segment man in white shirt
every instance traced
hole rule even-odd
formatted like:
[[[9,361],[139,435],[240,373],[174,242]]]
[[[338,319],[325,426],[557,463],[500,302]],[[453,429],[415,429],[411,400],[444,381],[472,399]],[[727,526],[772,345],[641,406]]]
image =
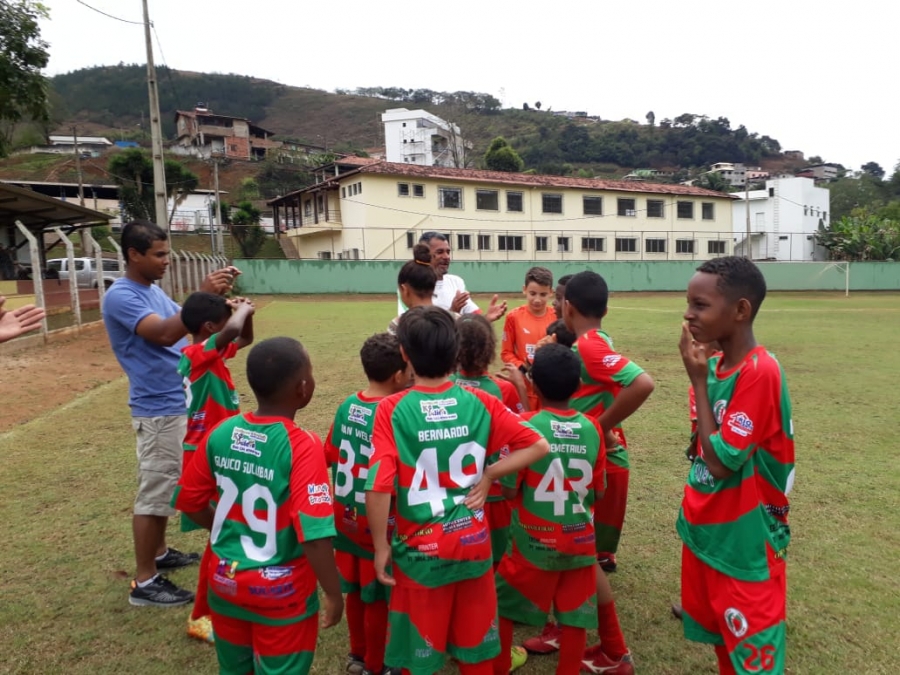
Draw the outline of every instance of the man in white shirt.
[[[481,313],[481,309],[471,298],[462,278],[448,273],[451,259],[451,250],[446,235],[432,230],[423,234],[419,241],[429,246],[431,254],[431,264],[437,276],[437,281],[434,293],[433,304],[446,310],[460,314]],[[496,321],[504,316],[507,310],[507,305],[505,301],[499,302],[499,297],[495,293],[484,316],[491,322]],[[402,315],[407,309],[398,297],[398,313]]]

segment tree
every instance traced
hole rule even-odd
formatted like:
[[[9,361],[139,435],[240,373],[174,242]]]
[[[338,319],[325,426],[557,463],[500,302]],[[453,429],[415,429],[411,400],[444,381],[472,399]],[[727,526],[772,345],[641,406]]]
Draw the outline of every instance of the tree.
[[[39,19],[48,17],[46,7],[32,0],[3,0],[0,4],[0,127],[0,158],[7,154],[15,125],[21,121],[44,120],[49,116],[47,93],[47,82],[41,71],[49,61],[48,44],[40,36]]]
[[[879,180],[884,178],[885,174],[885,171],[877,162],[871,161],[862,165],[861,170],[865,173]]]
[[[875,212],[885,204],[884,193],[887,184],[874,178],[868,174],[863,174],[858,179],[846,178],[838,179],[828,185],[831,217],[832,222],[837,221],[846,216],[851,216],[857,209],[865,209],[871,212]]]
[[[540,101],[536,101],[534,105],[537,110],[540,110],[542,105]]]
[[[720,192],[729,192],[731,187],[730,183],[720,173],[711,171],[703,173],[699,176],[695,183],[697,187],[703,188]]]
[[[816,242],[828,250],[831,258],[835,260],[856,261],[900,261],[900,222],[884,219],[864,211],[863,213],[831,222],[830,226],[815,234]]]
[[[172,221],[177,207],[183,203],[187,196],[196,190],[199,185],[199,180],[198,176],[178,162],[167,158],[164,162],[165,172],[167,197],[172,200],[172,207],[168,219],[170,225]]]
[[[523,105],[522,109],[526,111],[530,110],[529,104],[526,102],[524,102]]]
[[[155,198],[152,160],[145,150],[133,148],[115,154],[108,163],[107,170],[116,184],[120,186],[120,199],[122,203],[123,216],[129,220],[140,219],[155,220]],[[165,159],[166,189],[167,198],[172,199],[173,205],[168,220],[172,220],[176,207],[183,202],[190,193],[197,189],[199,182],[198,176],[175,160]]]
[[[648,123],[651,127],[655,125],[655,115],[653,111],[649,111],[646,115],[646,118]]]
[[[516,152],[503,137],[496,137],[491,143],[483,158],[485,168],[496,171],[511,172],[521,172],[524,167],[524,162]]]
[[[260,225],[261,211],[249,201],[242,201],[237,206],[237,210],[231,214],[231,231],[233,239],[237,242],[243,258],[251,258],[256,256],[262,248],[266,240],[266,234]]]

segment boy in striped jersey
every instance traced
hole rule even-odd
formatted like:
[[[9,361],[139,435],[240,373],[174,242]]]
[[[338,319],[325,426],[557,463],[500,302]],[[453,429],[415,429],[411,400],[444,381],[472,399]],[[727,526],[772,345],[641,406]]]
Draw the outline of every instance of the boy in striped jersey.
[[[767,291],[762,272],[747,258],[730,256],[704,262],[689,283],[680,350],[696,399],[699,453],[692,463],[676,528],[683,541],[682,592],[684,630],[686,638],[715,645],[720,673],[785,673],[786,553],[790,538],[787,497],[794,483],[794,449],[791,404],[782,368],[773,355],[756,343],[752,324]],[[718,340],[722,354],[710,355],[704,345]]]

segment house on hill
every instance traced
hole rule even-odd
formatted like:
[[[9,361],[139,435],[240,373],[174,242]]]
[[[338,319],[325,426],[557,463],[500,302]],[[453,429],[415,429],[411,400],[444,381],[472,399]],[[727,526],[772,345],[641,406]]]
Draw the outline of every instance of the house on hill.
[[[384,158],[390,162],[407,163],[428,166],[440,166],[451,167],[455,165],[458,158],[465,154],[467,147],[457,126],[421,109],[411,111],[405,108],[388,109],[382,116],[384,127],[385,149]]]
[[[47,145],[37,145],[17,150],[12,154],[74,154],[77,147],[79,153],[83,156],[98,157],[115,145],[108,139],[104,137],[78,136],[77,142],[75,136],[55,135],[49,135]]]
[[[282,142],[272,140],[273,133],[254,124],[246,118],[215,114],[209,109],[197,106],[193,111],[176,111],[175,118],[177,141],[168,147],[168,152],[177,155],[193,156],[205,159],[215,156],[241,160],[264,159],[269,149],[282,148]]]
[[[315,184],[270,201],[274,213],[276,230],[291,238],[301,258],[389,260],[407,260],[422,233],[432,230],[448,234],[456,260],[533,260],[540,261],[705,259],[733,252],[732,195],[690,186],[631,181],[607,180],[462,169],[346,157],[318,170]]]

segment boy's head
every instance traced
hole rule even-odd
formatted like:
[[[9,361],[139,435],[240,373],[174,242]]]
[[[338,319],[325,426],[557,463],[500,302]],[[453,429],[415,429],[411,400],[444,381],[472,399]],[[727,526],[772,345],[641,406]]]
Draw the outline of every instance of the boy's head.
[[[221,331],[224,327],[232,313],[232,309],[224,297],[206,292],[194,292],[186,299],[181,309],[181,319],[190,334],[196,338],[205,339],[212,335]]]
[[[531,267],[526,274],[525,281],[523,288],[523,293],[526,298],[528,308],[531,313],[538,316],[542,316],[546,310],[547,303],[553,290],[553,277],[551,271],[543,267]]]
[[[572,277],[574,275],[568,274],[570,275],[565,275],[559,278],[555,290],[553,305],[554,311],[558,319],[562,319],[563,306],[563,302],[565,295],[565,288],[568,282]]]
[[[400,344],[396,337],[388,333],[379,333],[368,338],[364,343],[360,351],[360,357],[366,377],[370,382],[388,386],[392,390],[396,392],[405,389],[409,383],[408,364],[401,353]]]
[[[729,337],[740,329],[749,329],[766,295],[766,282],[759,268],[747,257],[727,256],[706,261],[698,267],[688,286],[687,307],[684,317],[695,340],[704,343],[708,343]]]
[[[496,336],[490,323],[482,314],[467,314],[457,319],[456,325],[459,337],[459,365],[462,372],[474,376],[480,376],[486,372],[494,358],[496,350]]]
[[[561,319],[558,320],[549,325],[547,329],[547,335],[556,335],[556,343],[571,348],[577,339],[575,334],[566,327],[565,322]]]
[[[459,338],[453,318],[447,311],[435,306],[414,307],[401,316],[397,328],[397,337],[406,357],[412,365],[415,375],[419,378],[439,378],[447,376],[455,370],[459,351]]]
[[[402,302],[408,307],[413,307],[425,300],[430,301],[433,296],[438,277],[432,265],[432,257],[428,245],[420,243],[413,248],[413,259],[404,264],[398,275],[398,286]]]
[[[138,220],[128,223],[123,227],[121,238],[121,246],[127,266],[135,270],[142,276],[150,280],[157,280],[163,277],[169,263],[169,252],[168,239],[165,231],[155,223],[147,220]]]
[[[550,344],[544,346],[536,352],[531,371],[531,375],[535,388],[545,401],[561,403],[566,402],[577,390],[580,384],[581,366],[580,360],[571,349],[560,344]]]
[[[568,281],[565,287],[563,310],[563,318],[567,327],[571,331],[575,331],[574,322],[580,318],[597,321],[601,320],[607,312],[608,296],[608,287],[603,277],[592,271],[585,271],[574,275]]]
[[[247,380],[259,403],[267,403],[292,407],[296,410],[304,408],[312,398],[315,388],[311,362],[308,353],[299,341],[288,337],[276,337],[261,341],[252,348],[247,358]]]

